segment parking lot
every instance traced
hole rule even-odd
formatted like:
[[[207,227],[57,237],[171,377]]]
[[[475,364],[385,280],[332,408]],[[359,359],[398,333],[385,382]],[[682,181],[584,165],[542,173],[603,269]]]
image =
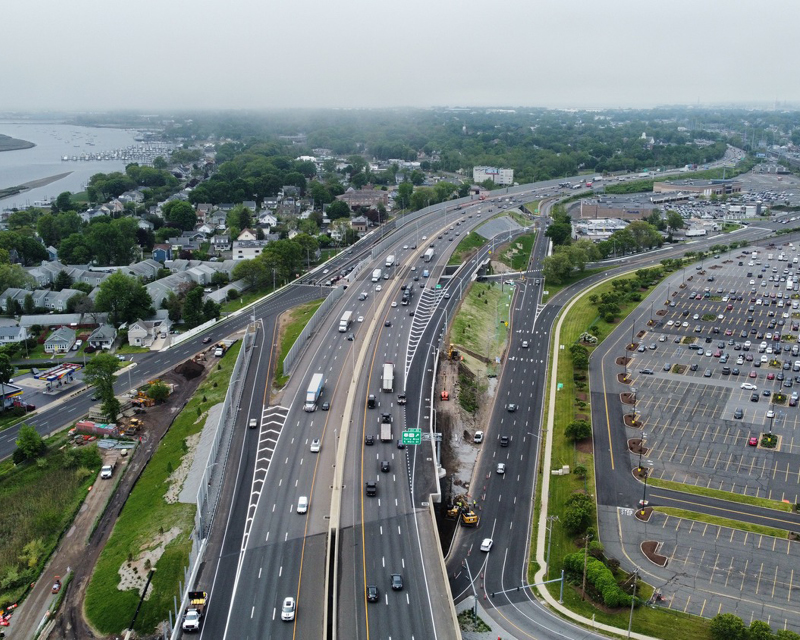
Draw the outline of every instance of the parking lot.
[[[668,306],[657,300],[652,307],[653,324],[640,339],[629,368],[636,397],[636,411],[646,436],[647,458],[653,463],[652,476],[776,500],[800,501],[800,345],[800,293],[796,289],[798,246],[784,245],[758,250],[758,256],[740,252],[707,262],[698,270],[684,271],[684,287],[670,292]],[[772,433],[779,439],[775,448],[764,448],[763,434]]]

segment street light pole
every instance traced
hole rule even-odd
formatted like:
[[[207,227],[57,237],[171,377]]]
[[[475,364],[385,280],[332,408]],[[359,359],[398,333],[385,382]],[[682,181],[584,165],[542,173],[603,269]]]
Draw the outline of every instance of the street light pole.
[[[634,581],[633,588],[633,593],[630,612],[629,623],[627,633],[627,637],[630,638],[631,636],[632,623],[633,613],[636,595],[636,590],[639,568],[635,567],[633,574]]]
[[[549,535],[546,561],[547,571],[546,579],[550,580],[549,579],[550,559],[550,555],[552,539],[552,528],[554,522],[559,521],[559,517],[556,515],[552,515],[547,517],[548,525],[548,533]]]

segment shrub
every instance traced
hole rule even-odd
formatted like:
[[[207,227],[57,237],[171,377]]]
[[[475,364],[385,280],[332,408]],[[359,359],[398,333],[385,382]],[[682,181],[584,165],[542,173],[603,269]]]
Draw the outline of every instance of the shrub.
[[[584,440],[592,436],[592,428],[590,422],[583,420],[574,420],[568,424],[565,430],[565,436],[569,439],[575,441]]]

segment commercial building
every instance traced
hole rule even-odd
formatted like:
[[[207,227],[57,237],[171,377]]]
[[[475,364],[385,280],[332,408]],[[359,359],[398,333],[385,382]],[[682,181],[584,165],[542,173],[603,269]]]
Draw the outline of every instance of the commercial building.
[[[580,220],[607,219],[640,220],[650,215],[655,211],[660,211],[660,208],[647,201],[634,201],[622,199],[586,199],[579,202],[579,216]]]
[[[487,180],[491,180],[494,184],[503,185],[513,185],[514,181],[514,170],[484,166],[473,167],[473,183],[482,183]]]
[[[388,192],[369,188],[357,190],[350,186],[345,193],[335,198],[344,202],[352,209],[356,207],[376,208],[381,203],[385,208],[388,204]]]
[[[628,226],[629,222],[625,220],[611,218],[607,219],[599,218],[601,219],[584,220],[573,222],[572,227],[572,235],[575,240],[588,239],[596,242],[605,240],[616,231],[624,229]]]

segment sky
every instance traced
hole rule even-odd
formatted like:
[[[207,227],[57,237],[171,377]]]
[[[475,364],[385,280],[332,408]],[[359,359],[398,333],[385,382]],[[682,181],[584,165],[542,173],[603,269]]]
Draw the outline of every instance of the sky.
[[[671,0],[667,2],[576,0],[406,0],[397,3],[369,0],[225,0],[135,0],[41,0],[3,3],[3,37],[0,41],[0,110],[104,110],[243,109],[336,107],[525,106],[580,108],[733,103],[772,106],[775,101],[800,106],[800,39],[792,34],[800,14],[798,0]]]

